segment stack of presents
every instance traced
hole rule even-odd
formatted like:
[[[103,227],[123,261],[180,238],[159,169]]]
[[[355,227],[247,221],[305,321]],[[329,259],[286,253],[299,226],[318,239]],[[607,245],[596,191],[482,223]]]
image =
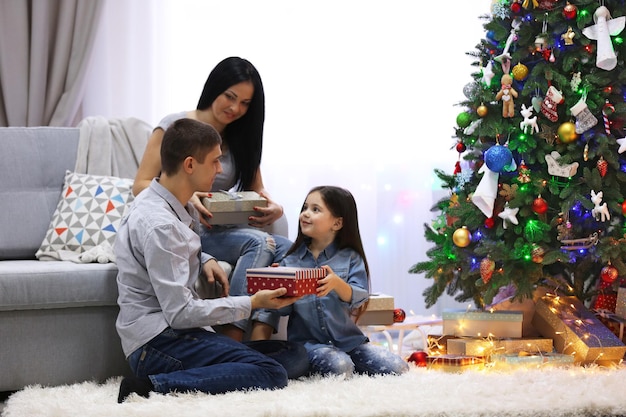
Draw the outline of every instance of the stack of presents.
[[[508,369],[518,367],[533,367],[579,365],[617,366],[621,364],[626,353],[626,346],[623,340],[623,324],[626,313],[626,287],[616,296],[617,307],[614,313],[607,314],[606,311],[588,309],[577,298],[547,293],[534,302],[532,310],[448,311],[443,313],[442,335],[428,335],[428,353],[426,366],[436,369],[455,372],[490,367],[497,369]],[[618,326],[608,326],[609,323],[618,323]]]

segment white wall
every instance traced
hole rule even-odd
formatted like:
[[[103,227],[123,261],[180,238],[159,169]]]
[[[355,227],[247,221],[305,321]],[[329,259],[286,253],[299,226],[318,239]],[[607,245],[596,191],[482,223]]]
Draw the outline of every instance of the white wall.
[[[430,311],[426,311],[421,293],[432,281],[407,272],[414,263],[426,259],[425,252],[429,247],[423,236],[423,224],[432,222],[431,206],[446,193],[438,185],[432,169],[439,168],[452,172],[457,156],[452,138],[456,115],[463,109],[454,105],[463,100],[463,88],[471,79],[471,59],[465,55],[485,36],[479,16],[489,12],[490,0],[449,2],[442,8],[439,3],[410,0],[320,0],[314,1],[272,0],[240,0],[236,2],[205,0],[158,0],[146,1],[107,0],[106,19],[101,27],[84,115],[135,116],[154,124],[170,112],[194,109],[208,72],[224,57],[235,55],[249,59],[261,73],[266,91],[266,124],[262,171],[266,185],[275,200],[282,204],[289,218],[291,239],[296,236],[298,211],[309,188],[319,184],[336,184],[350,189],[357,199],[362,236],[371,268],[374,291],[395,295],[396,306],[418,314],[437,313],[454,302],[446,298]]]

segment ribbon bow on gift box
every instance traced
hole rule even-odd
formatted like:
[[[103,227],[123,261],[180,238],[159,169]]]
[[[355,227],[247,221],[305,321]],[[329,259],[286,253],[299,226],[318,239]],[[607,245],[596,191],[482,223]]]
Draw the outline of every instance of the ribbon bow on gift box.
[[[242,200],[243,198],[244,197],[240,194],[234,191],[232,191],[220,190],[220,192],[225,194],[228,195],[231,200]]]

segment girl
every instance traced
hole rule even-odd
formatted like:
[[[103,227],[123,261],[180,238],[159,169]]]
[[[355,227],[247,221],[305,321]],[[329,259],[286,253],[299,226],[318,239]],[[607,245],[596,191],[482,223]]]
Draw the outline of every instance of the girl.
[[[271,225],[283,215],[283,208],[273,201],[264,187],[260,169],[265,111],[263,86],[259,73],[249,61],[238,57],[229,57],[220,62],[208,75],[196,109],[167,115],[154,130],[149,140],[134,181],[133,192],[136,195],[149,185],[153,178],[159,175],[161,168],[160,150],[164,132],[174,121],[183,118],[193,119],[212,125],[222,136],[222,161],[223,172],[215,179],[212,189],[205,192],[196,192],[190,201],[198,211],[203,225],[201,232],[202,251],[235,266],[230,282],[230,287],[224,289],[224,295],[247,295],[245,269],[266,266],[280,259],[291,243],[287,238],[269,234],[259,228]],[[255,191],[269,200],[266,208],[259,207],[260,216],[250,217],[250,225],[209,226],[207,219],[211,215],[199,199],[208,196],[209,191],[228,190],[233,188],[242,191]],[[220,330],[240,342],[243,338],[244,331],[247,327],[247,320],[241,320]]]
[[[360,235],[356,203],[350,191],[334,186],[317,186],[309,192],[300,212],[298,234],[296,240],[280,264],[284,266],[313,268],[321,267],[327,270],[327,276],[318,281],[317,295],[306,295],[291,306],[279,310],[280,314],[289,316],[287,335],[290,341],[303,343],[308,352],[312,374],[333,374],[349,376],[354,372],[366,374],[400,374],[408,371],[408,364],[399,356],[380,346],[371,344],[355,323],[352,313],[363,307],[368,300],[370,285],[369,270]]]

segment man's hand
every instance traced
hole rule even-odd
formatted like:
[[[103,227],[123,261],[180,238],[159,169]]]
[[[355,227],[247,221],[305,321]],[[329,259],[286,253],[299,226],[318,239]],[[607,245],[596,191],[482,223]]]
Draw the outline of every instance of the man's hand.
[[[274,290],[261,290],[251,296],[251,307],[253,310],[258,308],[279,309],[292,304],[302,297],[282,297],[287,292],[287,288],[278,288]]]
[[[202,268],[204,274],[209,285],[213,285],[217,282],[221,284],[222,290],[221,296],[224,297],[228,296],[229,292],[229,284],[228,277],[226,273],[218,263],[216,259],[214,258],[204,264]]]

